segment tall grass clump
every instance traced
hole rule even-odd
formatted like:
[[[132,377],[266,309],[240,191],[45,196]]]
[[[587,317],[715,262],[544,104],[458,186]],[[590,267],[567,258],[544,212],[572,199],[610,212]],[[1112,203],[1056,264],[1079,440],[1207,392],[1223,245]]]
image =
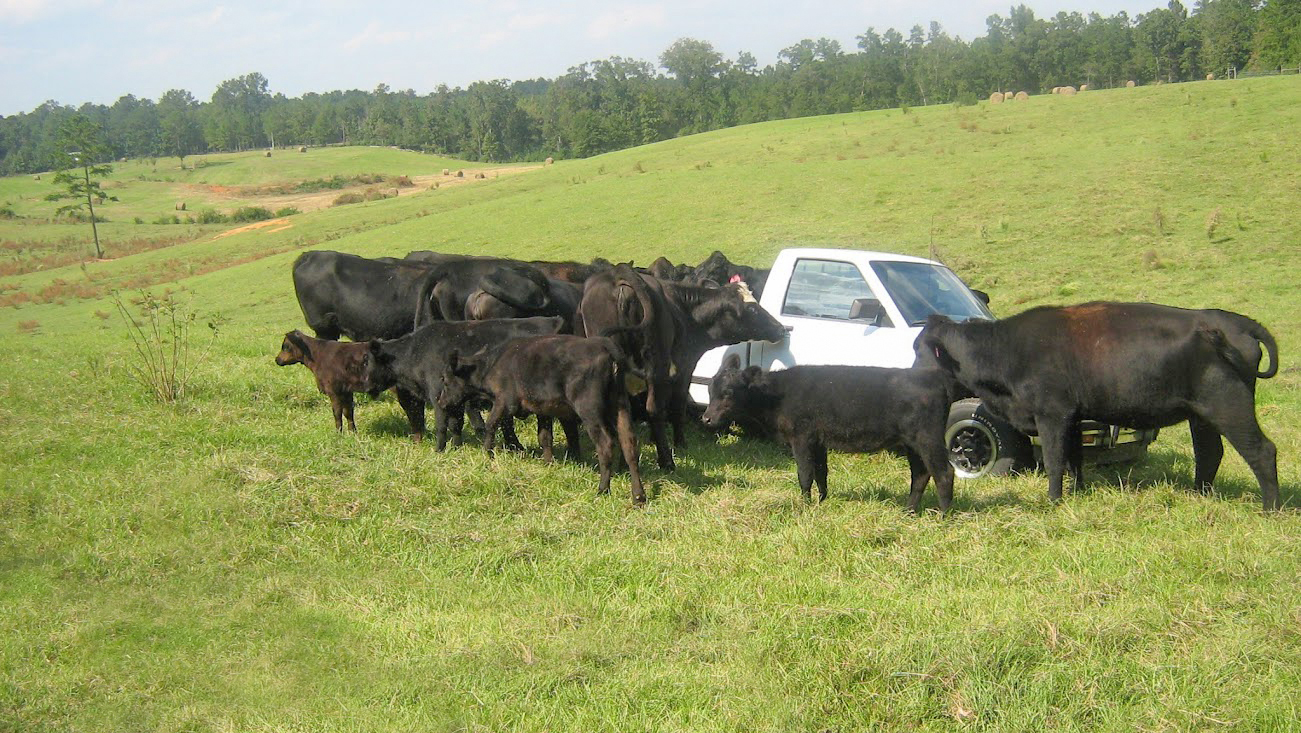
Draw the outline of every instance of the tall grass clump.
[[[178,301],[173,293],[157,296],[143,290],[140,296],[132,301],[139,311],[139,318],[134,316],[118,292],[112,293],[112,300],[125,321],[134,350],[134,357],[128,363],[129,372],[135,381],[147,390],[149,394],[160,402],[170,404],[180,401],[186,394],[191,378],[191,327],[197,319],[197,314]],[[219,317],[207,323],[215,340],[220,323]]]

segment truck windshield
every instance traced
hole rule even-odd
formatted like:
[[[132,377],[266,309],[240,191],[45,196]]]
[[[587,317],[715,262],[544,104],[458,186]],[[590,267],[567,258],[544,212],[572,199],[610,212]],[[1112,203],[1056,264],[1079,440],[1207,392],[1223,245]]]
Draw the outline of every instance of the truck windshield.
[[[889,261],[875,261],[871,266],[894,300],[909,326],[924,325],[929,315],[940,314],[957,321],[973,319],[994,319],[989,310],[952,271],[945,267],[926,263]]]

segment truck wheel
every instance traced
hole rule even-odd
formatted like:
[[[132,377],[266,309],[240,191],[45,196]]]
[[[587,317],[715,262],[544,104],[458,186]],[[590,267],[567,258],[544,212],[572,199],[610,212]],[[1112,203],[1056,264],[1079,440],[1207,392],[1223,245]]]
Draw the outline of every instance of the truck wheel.
[[[1004,475],[1027,465],[1031,459],[1030,443],[1026,437],[985,410],[978,399],[965,399],[953,404],[950,410],[945,436],[946,447],[957,477],[967,479],[991,475]]]

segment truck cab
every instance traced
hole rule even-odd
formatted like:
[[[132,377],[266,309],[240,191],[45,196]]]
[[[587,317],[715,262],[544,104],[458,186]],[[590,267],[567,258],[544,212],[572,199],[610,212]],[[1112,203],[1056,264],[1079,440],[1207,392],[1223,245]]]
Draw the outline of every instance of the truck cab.
[[[930,314],[942,314],[956,321],[995,318],[987,306],[988,298],[969,288],[953,271],[940,263],[922,258],[884,252],[822,248],[791,248],[779,252],[758,303],[787,328],[787,336],[782,342],[748,342],[714,349],[702,356],[693,373],[689,396],[700,406],[709,402],[708,387],[726,357],[736,353],[742,365],[778,370],[801,364],[814,365],[829,364],[907,368],[915,362],[914,343]],[[1008,471],[1034,463],[1037,439],[1022,434],[982,407],[978,400],[968,399],[953,404],[945,437],[957,476],[969,478]],[[1155,431],[1135,432],[1087,421],[1080,426],[1086,457],[1096,460],[1128,460],[1142,456]]]

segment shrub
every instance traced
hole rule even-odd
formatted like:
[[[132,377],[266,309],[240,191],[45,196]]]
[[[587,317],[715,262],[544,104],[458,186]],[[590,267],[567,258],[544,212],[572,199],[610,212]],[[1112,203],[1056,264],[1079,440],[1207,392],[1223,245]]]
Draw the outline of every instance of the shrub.
[[[0,219],[12,219],[17,218],[16,214],[12,208],[8,206],[3,206],[5,207],[0,207]]]
[[[278,209],[275,213],[275,217],[280,218],[299,214],[302,212],[295,207],[289,206],[291,207],[285,207]]]
[[[333,200],[332,205],[337,206],[359,203],[366,200],[362,195],[354,192],[349,192],[340,195]]]
[[[966,106],[974,106],[978,104],[978,97],[972,92],[963,92],[958,94],[955,100],[955,106],[959,107]]]
[[[153,397],[164,403],[174,403],[184,397],[191,375],[191,358],[190,329],[197,317],[193,311],[185,309],[170,292],[159,298],[143,290],[140,297],[134,301],[140,311],[140,320],[135,319],[117,291],[112,294],[113,302],[124,319],[135,351],[135,359],[128,362],[129,372],[136,381],[147,389]],[[208,325],[215,340],[222,319],[214,318]]]
[[[180,224],[181,220],[177,215],[173,214],[174,215],[163,215],[154,220],[154,224],[166,225],[171,224]]]
[[[134,224],[145,224],[144,220],[141,217],[137,216],[133,219]]]
[[[254,206],[247,206],[238,208],[230,217],[231,221],[236,222],[255,222],[268,220],[274,218],[274,214],[269,210],[264,207]]]
[[[206,209],[198,213],[197,223],[202,224],[216,224],[227,223],[229,220],[227,216],[213,209]]]

